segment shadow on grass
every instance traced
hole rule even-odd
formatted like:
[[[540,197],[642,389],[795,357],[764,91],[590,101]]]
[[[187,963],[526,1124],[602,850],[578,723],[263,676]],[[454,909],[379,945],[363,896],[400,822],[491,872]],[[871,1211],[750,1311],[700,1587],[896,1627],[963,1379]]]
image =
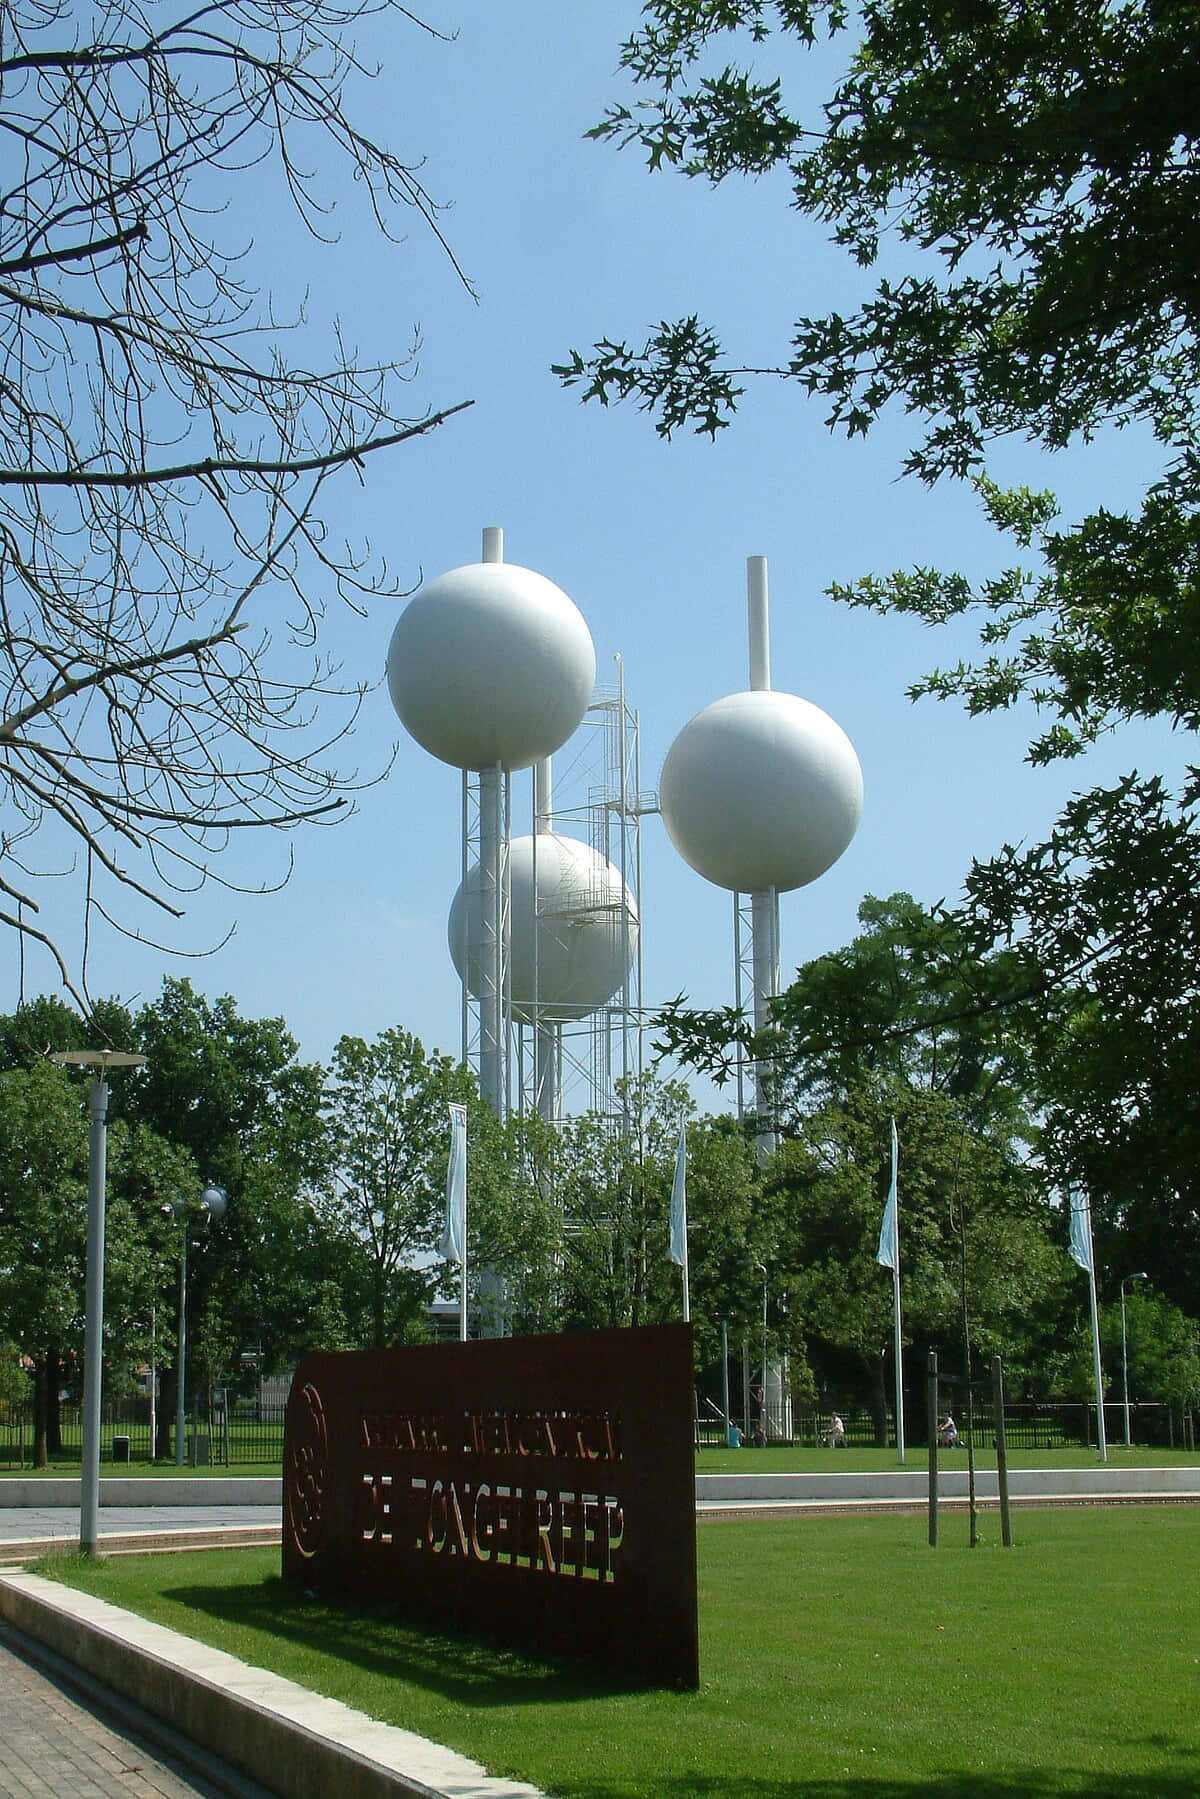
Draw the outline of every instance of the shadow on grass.
[[[474,1633],[460,1632],[416,1610],[387,1605],[344,1608],[307,1594],[276,1576],[257,1584],[182,1586],[164,1590],[163,1597],[231,1624],[257,1629],[306,1651],[319,1651],[377,1677],[407,1681],[470,1707],[552,1702],[561,1704],[647,1690],[652,1684],[548,1657],[522,1653]]]
[[[960,1770],[910,1779],[863,1776],[790,1778],[783,1776],[764,1778],[735,1774],[673,1776],[659,1772],[655,1781],[656,1799],[1152,1799],[1196,1799],[1197,1789],[1194,1754],[1182,1745],[1170,1745],[1165,1752],[1179,1757],[1178,1766],[1151,1773],[1108,1774],[1064,1768],[1024,1770],[1007,1775],[989,1775]],[[629,1799],[629,1787],[600,1779],[586,1782],[571,1781],[563,1790],[572,1799]]]

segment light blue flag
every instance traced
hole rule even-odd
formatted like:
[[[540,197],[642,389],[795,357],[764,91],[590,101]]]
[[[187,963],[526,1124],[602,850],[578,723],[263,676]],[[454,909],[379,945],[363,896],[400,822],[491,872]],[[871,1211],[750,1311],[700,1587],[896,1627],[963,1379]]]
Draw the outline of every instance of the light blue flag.
[[[467,1187],[467,1113],[465,1105],[450,1103],[449,1108],[451,1123],[451,1142],[447,1174],[445,1226],[439,1245],[439,1253],[446,1260],[463,1264],[465,1252]]]
[[[894,1116],[891,1120],[891,1177],[889,1191],[883,1216],[876,1259],[879,1264],[894,1270],[899,1268],[898,1219],[898,1140]]]
[[[1090,1204],[1087,1194],[1070,1191],[1069,1196],[1069,1226],[1068,1249],[1072,1258],[1082,1270],[1089,1272],[1093,1271],[1093,1256],[1090,1211]]]
[[[686,1127],[681,1121],[677,1150],[670,1206],[670,1241],[668,1255],[671,1261],[681,1266],[687,1266],[687,1250],[686,1168],[687,1164]]]

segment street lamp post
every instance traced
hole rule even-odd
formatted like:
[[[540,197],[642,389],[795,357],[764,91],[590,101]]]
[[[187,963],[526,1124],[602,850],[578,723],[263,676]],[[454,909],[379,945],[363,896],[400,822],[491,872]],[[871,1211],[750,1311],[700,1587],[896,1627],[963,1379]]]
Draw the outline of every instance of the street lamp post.
[[[1143,1270],[1123,1277],[1120,1283],[1120,1297],[1122,1340],[1123,1396],[1124,1426],[1124,1436],[1126,1449],[1131,1446],[1131,1432],[1128,1378],[1125,1288],[1127,1281],[1145,1280],[1149,1277]]]
[[[195,1212],[217,1217],[224,1213],[228,1201],[224,1189],[209,1185],[196,1200],[175,1199],[164,1209],[182,1220],[182,1239],[180,1276],[175,1445],[175,1464],[181,1468],[184,1464],[186,1417],[186,1352],[188,1229],[190,1215]]]
[[[764,1440],[768,1437],[767,1386],[768,1326],[768,1271],[763,1263],[755,1263],[763,1275],[762,1306],[762,1384],[761,1423]]]
[[[89,1090],[89,1137],[84,1376],[81,1465],[80,1553],[90,1557],[96,1553],[98,1529],[103,1334],[106,1160],[106,1123],[109,1094],[106,1073],[111,1066],[143,1066],[145,1056],[115,1051],[75,1051],[54,1052],[50,1059],[59,1064],[85,1066],[93,1070]]]
[[[152,1465],[156,1460],[157,1402],[156,1322],[156,1305],[151,1305],[149,1404],[149,1459]]]

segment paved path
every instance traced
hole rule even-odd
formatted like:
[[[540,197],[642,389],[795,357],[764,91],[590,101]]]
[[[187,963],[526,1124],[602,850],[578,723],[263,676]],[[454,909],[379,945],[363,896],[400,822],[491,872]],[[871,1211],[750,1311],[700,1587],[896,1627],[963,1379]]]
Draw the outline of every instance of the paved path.
[[[129,1726],[23,1655],[19,1637],[0,1629],[0,1795],[10,1799],[134,1799],[217,1799],[238,1792],[249,1795],[253,1789],[237,1775],[215,1782],[195,1773],[168,1751],[155,1749]]]
[[[281,1508],[276,1504],[268,1506],[172,1506],[100,1507],[97,1517],[101,1548],[115,1549],[132,1538],[154,1539],[153,1546],[204,1546],[216,1540],[226,1544],[279,1541]],[[54,1548],[75,1549],[79,1544],[80,1518],[79,1508],[59,1507],[0,1507],[0,1563],[24,1559]]]
[[[116,1702],[155,1712],[154,1730],[184,1719],[197,1744],[212,1745],[253,1778],[231,1777],[239,1784],[223,1786],[232,1770],[201,1749],[196,1766],[209,1782],[241,1799],[263,1799],[262,1787],[290,1799],[492,1799],[547,1799],[538,1789],[520,1780],[493,1776],[472,1759],[398,1726],[382,1723],[353,1708],[83,1592],[25,1571],[0,1574],[0,1611],[19,1642],[34,1642],[30,1657],[69,1658],[87,1678],[122,1696]],[[114,1788],[81,1786],[74,1777],[58,1785],[32,1789],[62,1799],[108,1799]],[[26,1787],[11,1789],[24,1798]]]

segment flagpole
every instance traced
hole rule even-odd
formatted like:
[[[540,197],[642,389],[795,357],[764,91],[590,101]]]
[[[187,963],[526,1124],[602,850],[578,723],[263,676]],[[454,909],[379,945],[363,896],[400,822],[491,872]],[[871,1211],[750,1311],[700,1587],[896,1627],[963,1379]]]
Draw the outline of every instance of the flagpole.
[[[896,1435],[899,1466],[905,1463],[905,1445],[903,1395],[902,1334],[898,1191],[898,1139],[894,1117],[890,1120],[891,1132],[891,1179],[882,1222],[876,1259],[879,1264],[890,1268],[893,1275],[895,1394]]]
[[[896,1195],[895,1216],[895,1252],[893,1264],[894,1327],[895,1401],[898,1464],[903,1466],[905,1462],[905,1441],[903,1387],[901,1293],[900,1274],[898,1186],[898,1139],[894,1117],[891,1121],[892,1170],[891,1192]]]
[[[1103,1383],[1096,1286],[1093,1253],[1092,1264],[1088,1269],[1093,1345],[1094,1373],[1096,1396],[1099,1452],[1101,1463],[1107,1463],[1107,1446],[1104,1414]],[[1088,1223],[1089,1243],[1091,1239],[1090,1206]]]
[[[683,1292],[683,1320],[690,1322],[690,1291],[687,1226],[686,1173],[687,1164],[686,1121],[681,1119],[677,1146],[670,1204],[668,1258],[681,1267]]]
[[[893,1273],[894,1305],[894,1336],[895,1394],[898,1464],[903,1466],[905,1462],[905,1437],[902,1360],[902,1329],[899,1258],[898,1254]]]
[[[1078,1195],[1068,1187],[1067,1196],[1069,1219],[1068,1252],[1079,1267],[1088,1274],[1092,1330],[1094,1374],[1098,1430],[1098,1443],[1101,1463],[1107,1463],[1107,1445],[1104,1415],[1103,1380],[1095,1271],[1094,1242],[1091,1216],[1090,1197],[1085,1193]]]
[[[451,1143],[447,1170],[445,1224],[438,1251],[445,1260],[458,1262],[460,1269],[460,1305],[459,1340],[465,1342],[468,1338],[467,1168],[467,1122],[465,1105],[449,1103],[451,1126]]]
[[[682,1279],[683,1287],[683,1321],[690,1322],[690,1285],[687,1235],[685,1226],[683,1241]]]
[[[460,1308],[460,1321],[459,1338],[462,1343],[468,1341],[468,1220],[469,1186],[465,1164],[469,1152],[465,1152],[464,1159],[461,1206]]]

